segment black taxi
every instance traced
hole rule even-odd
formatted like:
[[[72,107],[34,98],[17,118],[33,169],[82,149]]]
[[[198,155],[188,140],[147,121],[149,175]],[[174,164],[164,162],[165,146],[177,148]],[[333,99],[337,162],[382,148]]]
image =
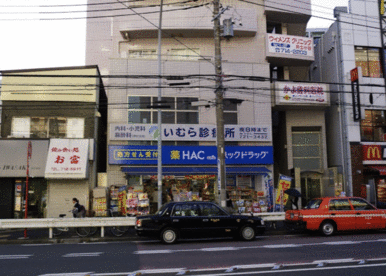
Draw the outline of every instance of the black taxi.
[[[161,207],[157,214],[137,217],[135,227],[137,235],[142,236],[149,236],[158,237],[163,242],[169,244],[175,243],[180,238],[203,237],[220,237],[229,236],[246,240],[253,240],[257,234],[263,234],[265,230],[264,220],[258,217],[229,214],[219,206],[211,202],[169,202]]]

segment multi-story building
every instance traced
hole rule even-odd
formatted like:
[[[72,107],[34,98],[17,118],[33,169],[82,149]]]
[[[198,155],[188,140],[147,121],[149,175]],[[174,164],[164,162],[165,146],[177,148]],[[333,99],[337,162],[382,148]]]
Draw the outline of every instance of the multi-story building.
[[[2,71],[2,88],[1,92],[2,110],[2,123],[0,145],[0,218],[24,217],[25,202],[28,201],[28,217],[56,217],[62,213],[66,213],[73,208],[72,197],[78,198],[83,205],[90,209],[89,203],[92,189],[96,186],[98,174],[106,171],[106,143],[105,136],[107,120],[107,99],[97,66],[85,66],[81,67],[73,67],[38,69]]]
[[[378,2],[351,0],[349,4],[349,13],[347,7],[338,7],[333,10],[336,20],[322,37],[316,49],[315,63],[311,67],[312,80],[330,83],[331,104],[326,114],[328,138],[328,161],[331,167],[336,167],[339,173],[344,176],[344,189],[348,194],[358,196],[365,196],[365,184],[376,184],[379,201],[385,201],[385,169],[386,161],[383,148],[386,146],[385,91],[383,48],[380,27],[380,14]]]
[[[163,166],[165,197],[183,197],[192,193],[203,199],[213,199],[217,192],[216,177],[217,172],[215,128],[216,124],[213,13],[212,1],[164,1],[163,12],[161,53],[158,52],[159,1],[146,1],[97,5],[99,1],[89,0],[87,31],[86,64],[99,64],[103,75],[109,75],[107,92],[109,100],[109,162],[107,169],[109,185],[128,186],[148,193],[153,200],[157,200],[154,190],[157,171],[156,146],[157,141],[152,132],[157,127],[157,109],[148,108],[156,105],[158,97],[158,53],[161,57],[161,88],[162,100],[171,107],[162,113]],[[281,3],[274,1],[244,1],[222,1],[221,20],[225,20],[221,45],[224,92],[224,105],[227,188],[235,197],[242,195],[266,207],[269,186],[276,182],[280,173],[288,175],[293,167],[299,167],[301,174],[296,188],[304,189],[306,198],[324,193],[322,180],[326,179],[327,165],[324,118],[324,109],[330,104],[324,86],[306,83],[295,83],[291,81],[307,81],[309,77],[308,67],[314,59],[312,39],[305,37],[306,25],[310,17],[310,1],[288,1]],[[273,146],[275,146],[275,164],[273,160]]]

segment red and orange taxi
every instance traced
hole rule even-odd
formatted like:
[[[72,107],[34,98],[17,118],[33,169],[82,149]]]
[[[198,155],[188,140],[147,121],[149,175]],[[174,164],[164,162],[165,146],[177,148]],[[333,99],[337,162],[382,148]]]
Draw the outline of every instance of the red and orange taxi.
[[[285,221],[287,226],[291,227],[302,228],[310,230],[320,231],[323,235],[328,236],[332,235],[337,231],[367,230],[372,229],[386,229],[386,210],[378,209],[362,198],[356,197],[326,197],[311,200],[304,209],[298,210],[290,210],[286,211]]]

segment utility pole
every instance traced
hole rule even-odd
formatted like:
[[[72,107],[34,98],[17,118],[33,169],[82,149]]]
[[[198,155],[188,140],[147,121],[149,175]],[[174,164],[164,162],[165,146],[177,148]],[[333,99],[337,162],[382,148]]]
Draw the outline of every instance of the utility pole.
[[[158,108],[158,132],[157,149],[158,153],[157,172],[157,177],[158,197],[158,209],[160,209],[162,205],[162,112],[160,106]],[[158,76],[159,74],[158,83],[158,104],[161,105],[162,96],[161,85],[162,85],[161,78],[162,69],[161,56],[161,52],[162,30],[162,22],[163,4],[163,0],[161,0],[160,3],[159,28],[158,26]]]
[[[223,110],[223,103],[224,93],[222,81],[222,62],[221,58],[220,21],[220,0],[213,0],[214,8],[213,12],[214,30],[215,54],[215,68],[216,80],[215,84],[216,102],[216,106],[217,144],[217,151],[218,181],[218,188],[220,191],[220,196],[219,203],[222,207],[226,207],[226,183],[225,160],[224,123]]]

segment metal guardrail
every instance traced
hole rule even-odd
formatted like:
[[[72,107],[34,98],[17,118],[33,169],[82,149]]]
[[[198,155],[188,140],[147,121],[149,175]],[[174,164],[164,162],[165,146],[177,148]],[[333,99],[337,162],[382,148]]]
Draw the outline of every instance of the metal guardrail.
[[[72,228],[81,227],[101,227],[101,237],[104,237],[104,227],[121,226],[129,226],[134,227],[136,219],[135,217],[93,217],[91,218],[54,218],[32,219],[0,219],[0,229],[4,229],[47,228],[49,229],[49,238],[53,238],[53,228],[61,228],[68,227]],[[267,221],[283,221],[285,217],[285,212],[273,212],[269,213],[256,213],[252,216],[260,217]],[[252,214],[245,213],[241,215],[245,215],[249,216]]]

